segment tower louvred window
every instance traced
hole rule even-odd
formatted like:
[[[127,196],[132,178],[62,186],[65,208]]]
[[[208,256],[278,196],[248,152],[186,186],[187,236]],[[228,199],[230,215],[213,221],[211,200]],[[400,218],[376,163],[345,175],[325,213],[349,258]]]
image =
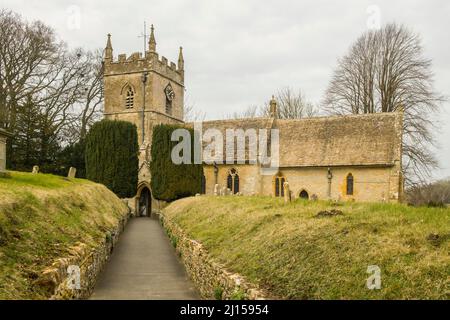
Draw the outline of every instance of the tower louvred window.
[[[172,115],[172,105],[173,101],[175,98],[175,93],[173,88],[169,82],[164,91],[166,96],[166,113],[170,115]]]
[[[125,106],[127,109],[135,107],[134,106],[134,92],[132,88],[130,87],[128,87],[126,91],[125,104]]]

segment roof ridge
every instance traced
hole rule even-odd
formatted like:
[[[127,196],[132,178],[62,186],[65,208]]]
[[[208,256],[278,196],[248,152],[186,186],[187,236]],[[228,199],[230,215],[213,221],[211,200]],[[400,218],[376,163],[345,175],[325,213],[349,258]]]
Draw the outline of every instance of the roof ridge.
[[[351,118],[359,118],[382,117],[394,117],[401,114],[398,112],[378,112],[376,113],[353,114],[335,115],[325,115],[309,117],[302,118],[288,119],[282,119],[278,118],[277,121],[297,121],[320,120],[334,119]],[[203,120],[202,123],[224,122],[247,121],[257,121],[257,120],[261,121],[274,119],[270,117],[249,117],[247,118],[243,118],[221,119]]]

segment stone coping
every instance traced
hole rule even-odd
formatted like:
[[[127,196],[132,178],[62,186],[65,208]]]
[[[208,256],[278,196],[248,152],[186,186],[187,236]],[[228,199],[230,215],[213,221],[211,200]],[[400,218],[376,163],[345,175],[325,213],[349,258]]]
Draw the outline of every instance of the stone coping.
[[[166,216],[163,212],[159,212],[159,219],[169,238],[180,257],[184,265],[189,276],[201,295],[202,299],[213,300],[260,300],[275,299],[256,285],[249,282],[241,275],[229,271],[221,264],[211,257],[206,248],[199,242],[189,238],[185,232],[174,222]]]

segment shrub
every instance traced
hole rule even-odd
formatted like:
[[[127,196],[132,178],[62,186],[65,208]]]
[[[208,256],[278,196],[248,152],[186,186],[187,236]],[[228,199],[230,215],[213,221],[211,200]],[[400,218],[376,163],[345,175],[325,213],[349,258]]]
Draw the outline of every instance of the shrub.
[[[172,149],[180,142],[171,140],[172,132],[177,129],[181,128],[180,126],[168,125],[159,125],[153,128],[153,133],[151,153],[152,160],[150,164],[150,169],[152,173],[151,187],[154,197],[159,200],[168,201],[173,201],[184,197],[191,196],[201,192],[203,170],[201,164],[193,164],[194,150],[194,130],[188,129],[190,133],[192,147],[191,152],[192,157],[191,164],[174,164],[171,158]]]
[[[408,202],[411,205],[417,206],[440,207],[445,207],[446,204],[450,204],[450,180],[444,181],[438,181],[433,183],[414,186],[408,189],[406,193]]]
[[[103,184],[121,198],[128,198],[133,196],[137,193],[138,173],[139,166],[138,155],[137,129],[135,125],[124,121],[117,121],[103,120],[93,125],[89,133],[86,138],[86,177],[90,180]]]
[[[214,296],[216,300],[222,300],[223,298],[223,291],[224,291],[222,287],[221,286],[217,286],[216,288],[215,286],[214,292]]]
[[[77,168],[76,175],[77,178],[86,178],[85,150],[85,140],[80,140],[79,142],[66,146],[57,156],[55,163],[55,169],[49,172],[61,176],[67,176],[67,175],[71,166]],[[45,167],[41,170],[45,172]]]
[[[236,288],[234,292],[232,294],[230,298],[230,300],[247,300],[247,296],[245,292],[240,288]]]

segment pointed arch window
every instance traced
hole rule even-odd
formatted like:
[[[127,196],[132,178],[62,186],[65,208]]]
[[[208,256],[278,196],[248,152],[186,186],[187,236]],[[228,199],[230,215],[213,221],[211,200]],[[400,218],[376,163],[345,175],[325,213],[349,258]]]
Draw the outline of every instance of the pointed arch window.
[[[346,194],[349,195],[353,195],[354,193],[354,178],[352,174],[350,172],[347,176],[346,181]]]
[[[131,86],[127,86],[125,90],[125,105],[126,109],[129,109],[134,107],[134,91],[132,87]]]
[[[239,189],[240,189],[239,180],[239,176],[240,175],[236,174],[234,176],[233,190],[232,190],[234,195],[235,194],[236,194],[240,192]]]
[[[273,180],[273,185],[275,197],[284,197],[284,184],[286,181],[285,177],[280,174],[276,176],[275,176]]]
[[[227,188],[231,190],[232,194],[236,194],[240,192],[240,178],[235,168],[231,169],[227,177]]]

